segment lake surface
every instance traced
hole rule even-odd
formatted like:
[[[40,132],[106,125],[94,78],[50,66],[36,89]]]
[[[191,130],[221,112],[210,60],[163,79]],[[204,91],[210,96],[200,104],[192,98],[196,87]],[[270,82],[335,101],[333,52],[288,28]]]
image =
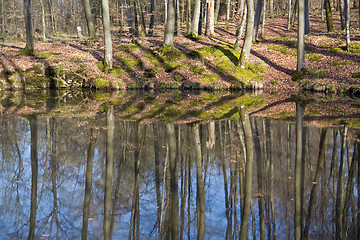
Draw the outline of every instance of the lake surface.
[[[187,102],[188,108],[197,107],[187,112],[175,107],[175,100],[170,104],[168,99],[164,99],[163,109],[148,110],[154,102],[146,96],[149,103],[134,108],[129,103],[137,102],[141,95],[102,96],[101,103],[97,105],[93,102],[85,109],[80,105],[91,100],[87,97],[74,97],[66,102],[57,93],[52,98],[23,96],[23,105],[14,100],[14,95],[2,97],[2,112],[0,119],[0,239],[62,239],[246,239],[294,239],[300,237],[314,239],[334,238],[353,239],[360,235],[360,200],[358,196],[360,188],[360,132],[345,121],[334,124],[311,124],[306,121],[306,108],[303,104],[292,102],[295,110],[291,119],[279,120],[250,114],[252,107],[266,109],[266,99],[244,95],[220,97],[216,100],[203,100],[203,107],[197,98],[203,94],[196,94],[196,101]],[[178,104],[191,97],[184,94],[182,98],[176,95]],[[166,97],[154,96],[157,102]],[[357,118],[356,111],[348,115]],[[226,113],[219,114],[218,107]],[[147,109],[149,114],[139,114]],[[350,103],[357,107],[358,101]]]

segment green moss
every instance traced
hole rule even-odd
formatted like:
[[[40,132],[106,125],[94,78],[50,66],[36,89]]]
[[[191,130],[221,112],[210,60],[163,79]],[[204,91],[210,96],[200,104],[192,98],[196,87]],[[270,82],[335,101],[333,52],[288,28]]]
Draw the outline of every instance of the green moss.
[[[118,47],[119,50],[125,52],[129,53],[134,51],[139,50],[139,46],[138,45],[133,43],[130,43],[126,45],[122,45]]]
[[[353,73],[352,76],[352,78],[360,78],[360,72],[356,72],[358,73]]]
[[[108,80],[104,79],[100,77],[93,79],[92,84],[94,88],[98,89],[107,88],[111,87],[111,82]]]
[[[59,55],[61,55],[61,53],[55,52],[47,52],[45,53],[40,53],[39,56],[40,57],[43,59],[45,59],[50,56]]]
[[[197,65],[191,65],[190,67],[190,71],[191,71],[196,75],[202,75],[204,73],[205,69],[206,68],[195,66]]]
[[[274,79],[273,79],[270,81],[272,85],[277,86],[278,85],[278,81]]]
[[[145,68],[144,77],[147,78],[152,78],[156,76],[157,67],[151,67],[146,69]]]
[[[335,47],[330,50],[335,53],[335,52],[344,51],[342,49],[338,47]]]
[[[220,78],[220,76],[216,74],[208,74],[206,75],[202,78],[202,79],[204,83],[208,83],[218,81]]]
[[[360,53],[360,42],[358,41],[352,41],[351,43],[350,41],[349,50],[352,54],[353,53]]]
[[[230,23],[226,22],[224,28],[225,30],[229,30],[230,28],[229,24]]]
[[[326,70],[320,70],[316,68],[314,68],[310,69],[310,71],[311,76],[312,76],[316,78],[324,78],[326,76],[327,72]]]
[[[117,83],[118,90],[119,89],[126,89],[126,85],[122,80],[118,80]]]
[[[307,58],[311,61],[320,61],[322,58],[323,57],[317,54],[312,54]]]
[[[292,80],[295,81],[299,81],[303,79],[309,72],[306,68],[301,69],[300,71],[294,72],[296,73],[292,76]]]
[[[34,49],[28,49],[30,48],[26,45],[24,49],[21,50],[21,55],[24,56],[28,56],[33,55],[34,51]]]
[[[176,72],[174,75],[174,77],[175,81],[180,82],[182,82],[184,78],[183,75],[179,74],[181,73]]]
[[[335,66],[342,65],[350,65],[351,63],[351,62],[344,60],[346,61],[333,61],[331,64]]]
[[[296,50],[291,50],[287,49],[286,45],[282,44],[281,46],[273,45],[269,45],[268,48],[270,50],[274,50],[282,53],[288,55],[296,56],[297,54]]]
[[[113,66],[113,68],[109,70],[109,74],[110,74],[116,77],[117,78],[118,78],[122,75],[121,74],[125,72],[123,69],[115,66]]]

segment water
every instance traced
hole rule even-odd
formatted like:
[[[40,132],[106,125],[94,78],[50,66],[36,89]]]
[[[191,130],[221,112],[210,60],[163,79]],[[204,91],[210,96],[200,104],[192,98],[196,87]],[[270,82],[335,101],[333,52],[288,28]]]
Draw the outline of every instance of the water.
[[[196,102],[188,102],[189,112],[184,112],[162,95],[143,96],[149,103],[130,109],[129,101],[135,102],[140,99],[139,95],[123,95],[119,98],[108,95],[97,105],[89,98],[73,97],[65,102],[59,98],[60,93],[56,93],[52,98],[40,98],[21,95],[24,100],[22,105],[13,100],[3,101],[3,114],[0,119],[0,239],[24,239],[32,235],[36,239],[111,239],[168,239],[172,238],[195,239],[242,239],[247,236],[251,239],[294,239],[299,233],[311,239],[336,238],[352,239],[359,235],[360,227],[358,218],[360,202],[358,197],[360,172],[359,164],[360,132],[344,124],[319,127],[308,124],[301,115],[303,109],[298,105],[296,117],[289,121],[250,116],[251,107],[227,106],[226,114],[218,114],[217,120],[208,119],[217,112],[204,100],[206,110],[201,111],[199,98],[203,93],[193,96],[184,95],[177,103],[182,103],[182,99],[196,98]],[[237,95],[225,101],[219,101],[218,108],[224,108],[223,102],[249,102],[250,97]],[[157,101],[163,101],[164,110],[148,108]],[[32,99],[37,99],[38,104],[32,104]],[[2,99],[15,99],[13,95]],[[92,102],[86,109],[84,104]],[[150,113],[142,115],[142,110]],[[263,101],[255,96],[257,102]],[[24,112],[28,115],[14,114]],[[135,118],[140,121],[127,120]]]

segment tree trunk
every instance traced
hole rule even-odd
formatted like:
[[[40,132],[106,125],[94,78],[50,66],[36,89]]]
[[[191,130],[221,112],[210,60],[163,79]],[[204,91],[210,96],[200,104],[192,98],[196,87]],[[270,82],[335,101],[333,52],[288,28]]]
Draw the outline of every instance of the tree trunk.
[[[154,27],[155,19],[155,12],[156,0],[151,0],[150,13],[150,17],[149,32],[148,30],[149,36],[153,36]]]
[[[247,0],[247,18],[246,31],[245,38],[242,50],[240,56],[239,61],[239,65],[243,68],[245,68],[248,63],[251,48],[253,35],[254,19],[254,4],[252,0]]]
[[[226,22],[228,22],[230,18],[231,4],[231,0],[226,0]]]
[[[297,71],[299,72],[303,69],[305,68],[305,0],[298,0],[298,37],[297,56]]]
[[[299,2],[300,1],[296,0],[295,1],[293,9],[293,13],[291,17],[292,18],[291,21],[291,26],[294,27],[295,25],[297,11]]]
[[[201,5],[201,1],[199,0],[195,0],[195,3],[193,13],[193,17],[192,21],[191,32],[190,34],[194,36],[192,37],[197,37],[198,35],[198,29],[200,17]]]
[[[45,18],[46,18],[45,14],[45,10],[43,0],[40,0],[41,9],[42,15],[41,14],[42,19],[41,17],[42,21],[42,34],[43,42],[46,42],[46,23]]]
[[[305,0],[305,14],[304,12],[305,16],[305,35],[309,35],[310,33],[310,26],[309,11],[309,0]]]
[[[235,51],[239,51],[240,47],[240,43],[245,27],[247,12],[247,6],[244,6],[243,8],[244,10],[241,17],[241,20],[238,26],[236,40],[234,48]]]
[[[82,0],[84,8],[87,25],[88,31],[88,35],[91,40],[96,39],[96,35],[94,21],[92,16],[91,11],[90,1],[88,0]]]
[[[23,50],[23,55],[32,55],[34,51],[34,44],[32,28],[31,13],[31,7],[30,0],[24,0],[24,16],[26,35],[26,45],[24,49]]]
[[[343,13],[342,7],[341,0],[338,0],[338,6],[340,17],[341,26],[341,30],[344,30],[345,28],[344,26]]]
[[[216,0],[216,3],[214,15],[214,23],[216,26],[218,19],[220,9],[221,1],[221,0]]]
[[[344,6],[345,24],[346,42],[346,47],[349,52],[350,48],[350,4],[349,0],[344,0]]]
[[[187,29],[187,33],[188,35],[191,34],[192,30],[191,19],[191,0],[187,0],[187,23],[186,27]]]
[[[334,32],[334,28],[333,23],[331,9],[330,0],[325,0],[324,4],[325,6],[326,18],[327,28],[328,32]]]
[[[264,40],[265,36],[265,31],[264,33],[265,29],[266,15],[266,9],[267,11],[266,6],[266,0],[264,0],[263,5],[262,25],[261,32],[261,36]]]
[[[181,25],[180,10],[180,1],[178,0],[176,0],[176,19],[175,17],[176,21],[176,36],[180,36],[181,32]]]
[[[256,42],[257,37],[258,33],[258,29],[259,27],[261,14],[263,6],[263,4],[264,0],[257,0],[255,15],[254,20],[254,27],[253,38],[253,42]]]
[[[146,30],[145,23],[144,15],[143,13],[142,6],[139,0],[135,0],[136,12],[137,12],[138,20],[138,26],[137,31],[140,38],[144,38],[146,34]]]
[[[165,25],[166,23],[165,27],[164,44],[165,45],[172,47],[173,47],[174,43],[173,41],[174,37],[175,23],[175,0],[168,0],[167,23],[166,21]]]
[[[110,25],[109,5],[109,4],[108,0],[102,0],[103,20],[104,35],[105,47],[105,56],[104,60],[105,72],[109,72],[107,71],[112,68],[113,61],[112,50],[111,28]]]
[[[273,18],[274,16],[274,12],[273,14],[274,10],[274,0],[270,0],[269,3],[269,14],[270,18]]]
[[[214,0],[208,0],[207,13],[206,27],[205,34],[207,36],[211,36],[215,35],[214,26]]]

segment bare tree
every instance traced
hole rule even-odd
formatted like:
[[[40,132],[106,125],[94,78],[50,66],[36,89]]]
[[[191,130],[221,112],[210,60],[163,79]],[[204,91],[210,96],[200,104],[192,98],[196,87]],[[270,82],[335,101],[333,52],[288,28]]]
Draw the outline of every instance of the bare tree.
[[[26,38],[26,45],[24,49],[23,50],[23,55],[32,55],[34,51],[34,44],[32,28],[31,11],[31,7],[30,0],[25,0],[23,1],[24,7],[24,18],[25,22]]]
[[[108,69],[111,69],[113,64],[112,44],[111,33],[110,21],[109,2],[108,0],[102,0],[103,18],[104,37],[105,45],[105,56],[104,60],[105,72],[108,72]]]

